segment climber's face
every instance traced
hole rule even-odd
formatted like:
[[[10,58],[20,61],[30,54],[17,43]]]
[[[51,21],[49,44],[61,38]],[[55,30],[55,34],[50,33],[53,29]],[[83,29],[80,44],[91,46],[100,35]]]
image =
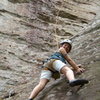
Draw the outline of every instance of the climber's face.
[[[62,46],[64,49],[65,47],[66,52],[69,53],[71,49],[70,45],[68,43],[64,43]]]

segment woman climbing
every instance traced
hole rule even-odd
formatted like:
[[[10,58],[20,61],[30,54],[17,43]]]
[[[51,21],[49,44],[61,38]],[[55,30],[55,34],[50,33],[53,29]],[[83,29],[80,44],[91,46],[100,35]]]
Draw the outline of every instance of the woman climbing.
[[[69,63],[73,69],[78,73],[80,73],[80,74],[84,72],[84,68],[81,67],[81,68],[72,60],[68,54],[71,51],[72,47],[72,41],[67,39],[66,39],[62,41],[61,41],[59,45],[60,45],[58,51],[54,53],[54,54],[50,56],[50,58],[45,61],[44,62],[43,68],[41,72],[40,81],[38,85],[34,88],[30,96],[29,95],[29,100],[33,100],[44,88],[51,78],[54,77],[56,79],[59,74],[64,74],[68,80],[69,81],[69,85],[73,87],[74,86],[87,84],[88,82],[88,80],[82,79],[76,79],[74,76],[74,74],[71,68],[69,67],[68,66]],[[54,73],[60,73],[58,74],[54,75],[56,74]]]

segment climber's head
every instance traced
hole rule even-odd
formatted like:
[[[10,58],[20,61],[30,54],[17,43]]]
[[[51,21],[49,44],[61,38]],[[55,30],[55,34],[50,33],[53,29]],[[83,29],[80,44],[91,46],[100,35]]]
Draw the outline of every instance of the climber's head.
[[[62,47],[63,46],[69,54],[70,50],[71,52],[72,46],[72,41],[68,39],[64,39],[66,40],[62,40],[60,43],[60,47]]]

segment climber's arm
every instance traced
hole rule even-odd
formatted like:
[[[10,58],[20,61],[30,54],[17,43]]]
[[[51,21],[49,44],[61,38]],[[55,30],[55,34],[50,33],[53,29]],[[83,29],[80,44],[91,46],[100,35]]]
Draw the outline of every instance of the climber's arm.
[[[60,51],[66,60],[73,68],[74,69],[78,72],[80,73],[84,71],[84,69],[79,67],[68,55],[64,48],[61,48]]]

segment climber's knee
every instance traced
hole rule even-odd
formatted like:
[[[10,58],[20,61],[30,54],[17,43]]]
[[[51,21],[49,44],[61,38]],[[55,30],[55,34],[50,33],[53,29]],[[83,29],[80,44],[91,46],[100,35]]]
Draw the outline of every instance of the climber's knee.
[[[49,81],[48,79],[41,79],[38,85],[38,87],[42,89],[43,88],[44,88]]]
[[[65,74],[69,71],[73,71],[67,66],[64,66],[63,68],[62,66],[61,73]]]

